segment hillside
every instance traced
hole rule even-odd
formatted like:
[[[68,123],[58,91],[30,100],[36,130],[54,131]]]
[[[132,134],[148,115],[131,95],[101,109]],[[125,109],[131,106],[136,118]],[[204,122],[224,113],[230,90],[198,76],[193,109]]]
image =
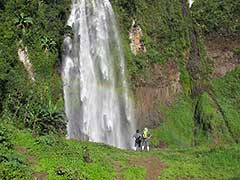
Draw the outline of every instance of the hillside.
[[[195,148],[164,150],[157,149],[149,152],[137,152],[121,150],[101,144],[91,143],[79,141],[65,140],[64,138],[52,135],[33,138],[30,132],[26,130],[22,131],[17,130],[10,125],[6,126],[1,123],[0,130],[0,137],[1,145],[0,158],[1,162],[0,167],[0,178],[8,180],[13,179],[47,179],[51,180],[56,179],[69,179],[88,180],[92,179],[105,180],[116,179],[137,180],[148,179],[146,180],[159,179],[167,180],[172,179],[221,179],[232,180],[239,179],[239,161],[239,157],[240,149],[239,145],[229,146],[223,146],[207,148]]]
[[[151,152],[134,152],[130,150],[121,150],[107,145],[66,139],[67,122],[64,107],[63,83],[61,77],[63,62],[64,47],[63,42],[65,37],[73,38],[74,34],[72,27],[66,25],[71,9],[71,0],[0,0],[0,148],[0,179],[133,179],[224,179],[229,180],[240,179],[239,155],[240,151],[240,82],[240,2],[231,0],[222,1],[214,0],[210,1],[200,0],[195,0],[190,9],[187,0],[110,0],[114,10],[126,62],[126,71],[131,93],[131,99],[135,101],[137,128],[149,127],[152,137],[150,141]]]
[[[146,1],[113,1],[116,10],[123,36],[123,40],[127,58],[129,74],[132,80],[132,84],[135,96],[138,122],[140,127],[148,126],[153,128],[156,139],[152,138],[152,142],[157,148],[163,143],[172,146],[176,146],[189,147],[193,145],[230,143],[239,141],[239,133],[238,123],[240,115],[236,104],[232,105],[233,100],[239,103],[239,96],[237,92],[238,83],[239,51],[240,44],[239,33],[239,2],[233,1],[220,2],[216,1],[208,2],[199,0],[194,2],[190,10],[187,1],[173,1],[153,1],[149,3]],[[129,32],[131,28],[131,21],[134,21],[140,26],[143,34],[142,40],[146,48],[146,52],[139,52],[136,56],[129,52]],[[224,83],[231,79],[231,84]],[[227,101],[230,105],[226,105]]]

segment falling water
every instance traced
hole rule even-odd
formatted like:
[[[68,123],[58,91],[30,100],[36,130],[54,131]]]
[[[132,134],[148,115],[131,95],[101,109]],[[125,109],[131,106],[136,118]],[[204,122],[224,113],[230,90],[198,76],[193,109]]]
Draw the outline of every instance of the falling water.
[[[133,105],[129,97],[129,93],[125,73],[125,68],[123,52],[121,46],[119,35],[115,20],[114,13],[109,0],[73,0],[71,15],[68,21],[68,25],[72,27],[74,34],[72,38],[66,37],[64,43],[64,55],[63,74],[65,107],[65,111],[68,119],[68,138],[87,140],[97,142],[101,142],[121,148],[129,148],[132,146],[131,139],[134,127]]]
[[[194,1],[195,0],[189,0],[189,3],[190,7],[191,7]]]

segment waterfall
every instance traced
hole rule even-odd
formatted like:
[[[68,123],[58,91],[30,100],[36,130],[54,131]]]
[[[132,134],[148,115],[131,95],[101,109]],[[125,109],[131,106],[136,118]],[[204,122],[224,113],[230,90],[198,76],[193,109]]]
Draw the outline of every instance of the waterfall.
[[[194,1],[195,0],[189,0],[189,6],[191,7]]]
[[[126,78],[125,65],[125,61],[113,10],[109,0],[73,0],[71,13],[67,24],[72,27],[74,33],[74,37],[66,37],[64,41],[63,70],[62,75],[64,86],[64,90],[65,110],[68,121],[67,130],[68,134],[68,138],[78,139],[104,143],[121,148],[132,148],[132,136],[134,128],[134,110],[132,101],[129,97],[130,95]]]

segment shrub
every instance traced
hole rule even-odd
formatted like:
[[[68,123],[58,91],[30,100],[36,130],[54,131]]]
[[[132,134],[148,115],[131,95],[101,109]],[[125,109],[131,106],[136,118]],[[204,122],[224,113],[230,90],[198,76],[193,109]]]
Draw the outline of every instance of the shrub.
[[[23,128],[27,128],[31,129],[34,135],[46,135],[52,133],[64,134],[66,129],[66,125],[65,116],[61,108],[57,104],[53,104],[49,98],[45,96],[45,92],[41,89],[35,89],[35,92],[30,90],[29,94],[25,94],[20,91],[16,91],[8,96],[5,105],[5,110],[8,116],[14,121],[16,125]]]

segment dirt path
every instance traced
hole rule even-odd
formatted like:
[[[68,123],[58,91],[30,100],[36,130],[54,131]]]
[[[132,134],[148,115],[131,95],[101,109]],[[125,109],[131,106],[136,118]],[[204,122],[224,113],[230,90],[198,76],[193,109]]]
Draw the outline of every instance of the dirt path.
[[[132,166],[136,166],[138,167],[140,166],[146,169],[146,173],[145,180],[156,180],[160,174],[162,170],[166,167],[163,162],[161,162],[159,158],[152,156],[151,157],[147,157],[141,158],[143,157],[137,157],[129,161]],[[122,173],[123,170],[120,162],[114,162],[115,169],[117,173],[117,176],[118,180],[124,180]]]
[[[160,174],[160,173],[165,167],[164,163],[160,161],[160,159],[156,157],[152,156],[151,157],[147,157],[142,159],[136,159],[134,160],[134,164],[137,166],[141,166],[145,168],[147,173],[145,177],[145,180],[156,180]]]
[[[117,173],[117,179],[120,180],[124,180],[124,178],[122,174],[123,169],[121,163],[122,162],[115,161],[114,164],[115,170]]]
[[[17,152],[26,156],[27,160],[29,163],[29,164],[33,166],[36,165],[36,161],[35,157],[30,155],[25,147],[20,146],[16,146],[15,149]],[[48,173],[44,172],[33,172],[32,175],[33,178],[38,178],[36,179],[44,180],[48,175]]]
[[[35,165],[36,163],[36,161],[34,157],[30,155],[29,154],[27,151],[27,149],[25,147],[17,146],[16,145],[15,149],[17,152],[26,156],[28,161],[31,165]]]
[[[40,172],[34,172],[32,175],[33,178],[38,178],[36,179],[44,180],[48,175],[48,173]]]

